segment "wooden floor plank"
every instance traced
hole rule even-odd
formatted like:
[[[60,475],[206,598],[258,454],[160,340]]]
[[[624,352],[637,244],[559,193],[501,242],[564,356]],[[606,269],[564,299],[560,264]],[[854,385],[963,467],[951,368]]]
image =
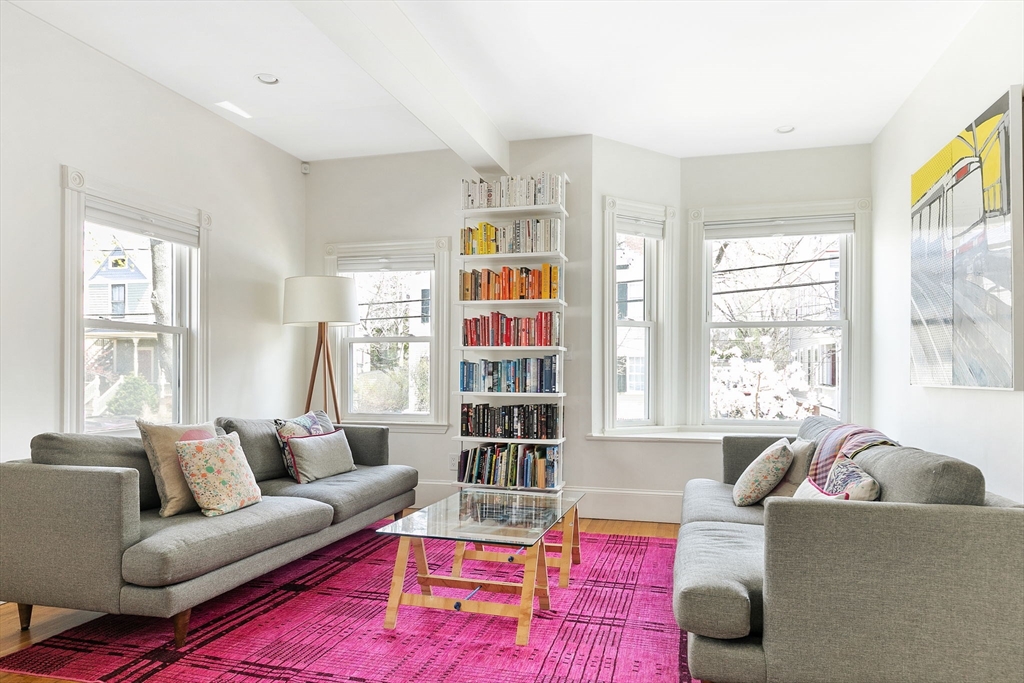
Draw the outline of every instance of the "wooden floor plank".
[[[17,606],[13,603],[0,604],[0,656],[24,649],[35,643],[98,617],[100,613],[36,606],[33,612],[31,629],[24,633],[20,629]],[[580,530],[585,533],[666,538],[677,538],[679,524],[580,518]],[[0,683],[71,683],[65,680],[15,674],[0,673]],[[411,514],[416,509],[407,509],[404,514]]]

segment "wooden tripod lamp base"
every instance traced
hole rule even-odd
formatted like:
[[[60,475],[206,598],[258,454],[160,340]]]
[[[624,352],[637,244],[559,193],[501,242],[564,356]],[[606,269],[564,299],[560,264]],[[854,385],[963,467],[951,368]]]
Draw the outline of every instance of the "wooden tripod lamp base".
[[[341,422],[339,399],[328,332],[329,324],[354,324],[359,322],[355,281],[351,278],[332,276],[304,276],[285,279],[284,299],[284,323],[308,326],[314,323],[318,329],[316,347],[304,411],[309,412],[315,387],[318,369],[322,369],[323,378],[324,406],[326,412],[330,407],[329,401],[333,402],[335,422]]]
[[[328,401],[329,396],[333,402],[335,422],[341,423],[338,393],[336,383],[331,348],[328,337],[328,322],[319,322],[316,347],[310,378],[304,412],[309,412],[315,387],[318,366],[323,355],[323,362],[322,366],[323,378],[324,406],[326,412],[329,406]],[[328,386],[331,388],[328,395]]]

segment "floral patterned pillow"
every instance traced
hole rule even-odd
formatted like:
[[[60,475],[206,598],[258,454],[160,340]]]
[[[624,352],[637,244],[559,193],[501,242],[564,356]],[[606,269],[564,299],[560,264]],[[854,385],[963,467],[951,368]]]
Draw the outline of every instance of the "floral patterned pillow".
[[[294,465],[295,459],[288,444],[289,438],[324,434],[325,431],[314,411],[292,419],[275,419],[274,423],[277,431],[278,441],[282,451],[283,460],[288,473],[295,481],[300,481]]]
[[[240,445],[238,435],[233,433],[205,440],[179,441],[175,445],[183,474],[188,485],[203,514],[207,516],[215,516],[234,511],[261,501],[261,493]]]
[[[794,455],[786,438],[781,438],[766,449],[748,466],[739,478],[733,488],[733,501],[738,506],[747,506],[755,504],[764,498],[784,477],[792,462]]]
[[[878,500],[880,493],[880,488],[877,482],[852,460],[844,455],[839,455],[835,461],[829,473],[824,489],[825,493],[832,494],[846,493],[849,500],[870,501]]]

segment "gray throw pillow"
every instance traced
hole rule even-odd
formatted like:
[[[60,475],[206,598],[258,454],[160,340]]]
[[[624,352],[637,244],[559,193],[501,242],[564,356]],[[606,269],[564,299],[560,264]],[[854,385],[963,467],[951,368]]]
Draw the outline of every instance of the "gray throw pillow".
[[[288,437],[287,442],[292,455],[296,482],[302,484],[356,469],[352,453],[344,429],[339,429],[331,433]]]

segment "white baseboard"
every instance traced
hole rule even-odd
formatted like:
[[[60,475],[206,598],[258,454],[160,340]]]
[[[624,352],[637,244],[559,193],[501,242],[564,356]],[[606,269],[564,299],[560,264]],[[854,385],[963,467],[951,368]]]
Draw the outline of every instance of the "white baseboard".
[[[681,516],[682,492],[590,487],[566,486],[566,490],[585,494],[579,505],[580,516],[589,518],[674,523],[678,523]],[[420,480],[417,487],[416,507],[424,507],[455,493],[458,489],[448,481],[434,480]]]

